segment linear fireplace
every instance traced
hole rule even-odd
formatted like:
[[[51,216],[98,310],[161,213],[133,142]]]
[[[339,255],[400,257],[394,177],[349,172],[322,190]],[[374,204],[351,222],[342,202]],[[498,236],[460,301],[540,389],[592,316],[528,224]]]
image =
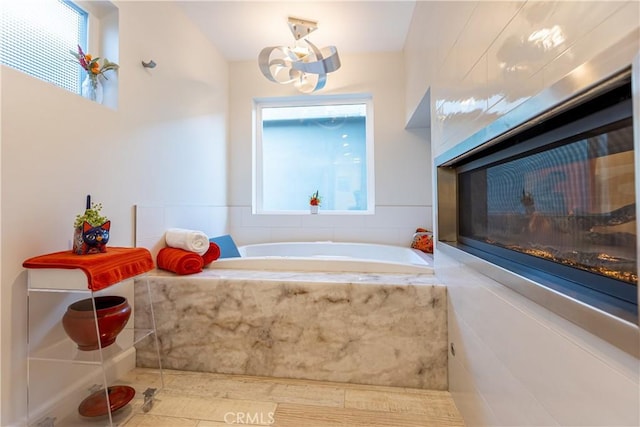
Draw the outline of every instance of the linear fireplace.
[[[458,240],[474,249],[475,253],[483,252],[496,263],[501,264],[501,258],[520,265],[513,266],[515,271],[537,277],[555,287],[577,292],[583,287],[600,294],[595,301],[586,291],[583,300],[597,306],[604,302],[620,317],[633,319],[637,316],[636,213],[632,113],[630,75],[625,73],[626,78],[616,78],[616,86],[590,100],[508,139],[498,148],[472,156],[456,167],[458,178]],[[542,277],[552,275],[554,280]]]
[[[510,273],[519,280],[530,282],[634,325],[638,325],[638,270],[637,179],[638,171],[633,112],[632,67],[628,65],[589,85],[504,131],[496,134],[495,129],[504,129],[507,118],[490,129],[485,129],[436,159],[438,202],[438,242],[459,249]],[[530,103],[534,105],[551,92],[558,92],[555,86]],[[478,142],[493,132],[495,136]]]

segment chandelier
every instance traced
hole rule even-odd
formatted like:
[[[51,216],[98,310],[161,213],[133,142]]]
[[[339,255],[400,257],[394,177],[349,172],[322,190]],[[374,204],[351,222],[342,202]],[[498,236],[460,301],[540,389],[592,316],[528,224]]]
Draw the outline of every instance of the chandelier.
[[[258,59],[259,67],[263,75],[271,81],[282,84],[293,84],[300,92],[310,93],[323,88],[326,84],[327,74],[339,69],[341,65],[336,46],[330,46],[319,49],[307,39],[310,33],[317,29],[317,22],[289,17],[287,22],[295,40],[294,46],[272,46],[264,48],[260,53]]]

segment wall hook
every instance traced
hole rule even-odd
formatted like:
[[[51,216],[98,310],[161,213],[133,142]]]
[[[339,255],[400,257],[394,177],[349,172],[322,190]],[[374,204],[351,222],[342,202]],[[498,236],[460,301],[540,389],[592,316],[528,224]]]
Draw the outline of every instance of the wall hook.
[[[142,64],[144,68],[155,68],[157,64],[152,60],[148,61],[150,62],[146,62],[142,61]]]

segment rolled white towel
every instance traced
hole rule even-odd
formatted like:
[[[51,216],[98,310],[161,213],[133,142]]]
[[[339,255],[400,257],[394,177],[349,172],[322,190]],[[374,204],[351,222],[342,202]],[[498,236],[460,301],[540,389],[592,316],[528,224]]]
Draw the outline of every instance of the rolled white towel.
[[[178,248],[196,253],[202,256],[209,248],[209,238],[205,233],[201,231],[177,228],[172,228],[165,231],[165,241],[168,247]]]

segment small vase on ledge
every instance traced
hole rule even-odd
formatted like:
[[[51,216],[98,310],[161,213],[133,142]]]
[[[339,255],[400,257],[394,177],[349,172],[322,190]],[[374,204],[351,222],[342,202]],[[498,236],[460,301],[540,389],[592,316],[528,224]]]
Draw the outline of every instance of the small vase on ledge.
[[[321,203],[321,198],[317,189],[316,192],[312,194],[309,198],[310,213],[313,214],[318,214],[319,207]]]
[[[103,88],[101,83],[99,80],[97,75],[92,77],[88,73],[82,84],[81,88],[81,92],[82,96],[86,98],[101,104],[103,100]]]

